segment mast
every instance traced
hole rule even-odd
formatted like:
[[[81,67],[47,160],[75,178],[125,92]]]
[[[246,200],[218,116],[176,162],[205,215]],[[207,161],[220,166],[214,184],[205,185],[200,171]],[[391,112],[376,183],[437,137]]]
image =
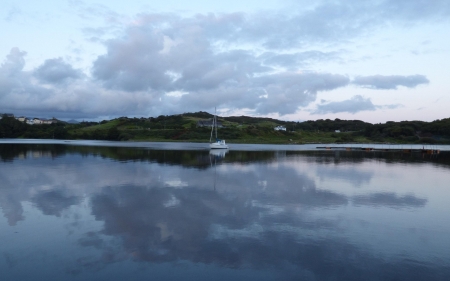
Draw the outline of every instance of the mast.
[[[217,121],[216,106],[215,108],[215,116],[213,117],[215,117],[214,121],[215,129],[216,141],[217,139]]]
[[[212,121],[211,132],[210,139],[210,143],[212,143],[212,138],[214,127],[214,117]]]

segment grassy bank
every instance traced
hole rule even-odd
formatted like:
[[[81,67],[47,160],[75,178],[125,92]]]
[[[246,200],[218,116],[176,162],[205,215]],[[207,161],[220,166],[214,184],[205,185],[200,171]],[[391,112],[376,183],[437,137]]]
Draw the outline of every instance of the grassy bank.
[[[224,139],[230,143],[290,144],[327,143],[381,143],[414,144],[450,144],[450,118],[431,122],[415,121],[389,122],[382,124],[372,124],[357,120],[349,120],[331,119],[301,122],[283,121],[274,119],[243,116],[236,117],[218,117],[219,124],[218,137]],[[199,112],[175,115],[144,118],[130,118],[124,117],[98,122],[82,122],[78,124],[69,124],[61,121],[50,125],[28,125],[13,118],[3,117],[0,121],[0,137],[7,138],[44,138],[67,139],[109,140],[120,141],[159,141],[208,142],[211,136],[210,120],[214,116],[205,112]],[[282,126],[285,130],[275,130],[277,126]]]

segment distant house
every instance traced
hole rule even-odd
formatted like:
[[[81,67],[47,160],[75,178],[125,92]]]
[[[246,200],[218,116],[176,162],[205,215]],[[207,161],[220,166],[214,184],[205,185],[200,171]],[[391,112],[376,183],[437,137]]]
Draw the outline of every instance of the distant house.
[[[274,129],[274,130],[279,131],[286,131],[286,127],[282,126],[276,126]]]
[[[335,130],[335,133],[340,133],[342,131],[338,130]]]
[[[16,119],[17,120],[21,122],[25,122],[26,118],[27,117],[21,116],[19,117],[15,117]]]
[[[50,119],[41,118],[42,124],[51,124],[54,122],[52,121],[54,120]]]
[[[38,118],[34,118],[33,120],[33,124],[50,124],[54,123],[54,119]]]
[[[29,125],[34,125],[34,119],[28,118],[26,118],[26,123]]]
[[[199,120],[197,123],[197,127],[212,127],[213,125],[213,119],[209,119],[207,120]],[[217,127],[221,128],[223,127],[222,122],[218,121],[217,122]]]

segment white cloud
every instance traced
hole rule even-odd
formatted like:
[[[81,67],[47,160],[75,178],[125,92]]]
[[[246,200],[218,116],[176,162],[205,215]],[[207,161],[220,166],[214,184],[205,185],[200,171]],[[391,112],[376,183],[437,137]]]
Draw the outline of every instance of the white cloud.
[[[430,1],[424,5],[422,1],[312,1],[305,8],[295,4],[291,10],[265,11],[251,14],[247,13],[200,14],[185,17],[174,14],[160,13],[142,13],[132,18],[101,5],[88,5],[78,1],[70,1],[74,12],[87,19],[101,19],[102,23],[80,27],[90,38],[94,36],[97,43],[104,44],[106,51],[92,62],[91,73],[85,73],[60,58],[49,58],[34,70],[24,71],[25,53],[16,48],[10,52],[0,70],[0,111],[47,112],[83,118],[100,116],[169,114],[189,111],[210,110],[215,106],[234,111],[245,110],[254,114],[276,114],[280,116],[295,113],[316,101],[318,92],[331,91],[352,84],[371,89],[396,89],[401,86],[411,88],[430,82],[425,75],[388,75],[357,76],[352,82],[344,70],[340,73],[332,73],[326,69],[330,62],[344,66],[347,62],[343,57],[346,51],[342,47],[389,25],[413,26],[421,22],[446,22],[450,15],[449,1]],[[400,105],[374,105],[370,99],[358,95],[346,101],[321,103],[313,113],[318,114],[329,112],[356,112],[396,107]]]
[[[429,80],[423,75],[402,76],[398,75],[385,76],[381,75],[375,75],[373,76],[359,76],[355,78],[352,82],[353,84],[373,89],[381,89],[385,90],[390,89],[397,89],[400,85],[408,88],[413,88],[419,85],[424,84],[428,84]]]
[[[357,95],[348,100],[341,101],[337,102],[330,102],[317,105],[317,109],[311,113],[316,114],[320,114],[335,113],[348,112],[354,114],[361,111],[372,111],[376,110],[376,107],[369,98],[365,98],[359,95]]]

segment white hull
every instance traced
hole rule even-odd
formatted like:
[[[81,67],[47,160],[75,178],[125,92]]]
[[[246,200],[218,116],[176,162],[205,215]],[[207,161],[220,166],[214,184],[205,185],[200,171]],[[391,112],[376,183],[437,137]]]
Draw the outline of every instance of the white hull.
[[[227,145],[224,143],[210,143],[210,148],[213,149],[228,149],[228,145]]]

